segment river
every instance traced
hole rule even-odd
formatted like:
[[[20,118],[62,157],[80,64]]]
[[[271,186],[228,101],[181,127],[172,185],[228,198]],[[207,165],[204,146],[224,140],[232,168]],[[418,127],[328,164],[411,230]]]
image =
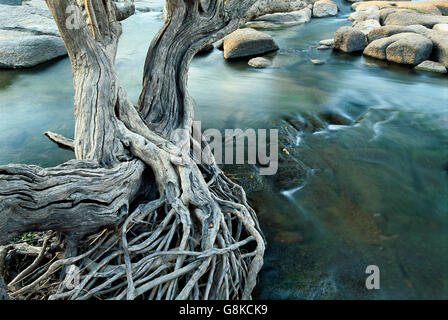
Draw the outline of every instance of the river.
[[[316,132],[301,133],[296,140],[294,156],[312,171],[303,184],[284,188],[283,184],[274,184],[270,192],[260,191],[251,195],[268,242],[264,264],[254,298],[274,299],[448,299],[448,78],[443,76],[419,74],[406,67],[384,64],[359,56],[316,50],[319,40],[331,38],[338,27],[351,24],[347,19],[350,9],[347,2],[339,1],[340,13],[334,18],[314,19],[307,24],[283,29],[265,31],[273,36],[281,49],[273,58],[273,66],[266,69],[252,69],[244,61],[230,62],[224,60],[219,50],[195,58],[190,69],[189,89],[196,105],[196,119],[201,120],[204,128],[271,128],[278,119],[300,119],[324,113],[337,115],[348,119],[349,125],[328,124]],[[0,164],[23,163],[51,167],[74,157],[72,152],[60,149],[42,135],[48,129],[72,138],[74,129],[72,76],[69,62],[67,58],[28,70],[0,70]],[[162,23],[160,13],[138,13],[123,23],[124,30],[116,62],[119,76],[131,99],[136,102],[140,91],[144,60],[150,41]],[[365,268],[375,264],[380,268],[381,290],[367,290]],[[326,60],[324,65],[314,66],[309,59]]]

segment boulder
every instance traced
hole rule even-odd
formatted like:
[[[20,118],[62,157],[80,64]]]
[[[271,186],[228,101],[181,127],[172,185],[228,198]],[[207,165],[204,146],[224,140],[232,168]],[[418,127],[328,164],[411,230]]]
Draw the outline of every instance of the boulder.
[[[428,36],[428,38],[432,41],[433,45],[433,53],[436,60],[438,62],[442,64],[446,67],[448,67],[448,33],[446,32],[432,31]]]
[[[448,16],[444,16],[429,14],[423,14],[415,12],[401,11],[394,12],[388,15],[384,22],[385,25],[400,25],[404,26],[415,25],[422,25],[431,29],[434,25],[448,23]]]
[[[433,45],[431,41],[422,35],[414,34],[407,36],[400,37],[399,33],[399,39],[388,46],[386,50],[386,56],[387,60],[393,62],[403,64],[415,65],[420,63],[428,59],[431,55]]]
[[[271,65],[271,61],[265,58],[261,57],[255,57],[257,58],[250,59],[248,63],[249,66],[256,68],[265,68],[270,66]]]
[[[423,26],[419,25],[403,26],[393,25],[384,26],[371,30],[367,35],[368,41],[369,43],[378,39],[379,39],[391,36],[395,34],[404,33],[408,33],[410,32],[424,35],[429,34],[432,30]]]
[[[252,28],[274,28],[291,26],[305,23],[310,21],[312,14],[311,9],[307,8],[302,9],[302,10],[285,13],[279,13],[269,14],[258,17],[253,21],[246,24]]]
[[[366,35],[371,31],[375,29],[381,28],[381,26],[378,20],[370,19],[368,20],[367,20],[354,24],[354,28],[358,30],[359,30]]]
[[[417,12],[422,13],[444,15],[448,15],[448,1],[444,0],[432,0],[430,1],[368,1],[360,3],[355,6],[354,10],[362,10],[366,7],[374,5],[379,7],[381,9],[391,7],[402,9],[411,9]]]
[[[313,8],[313,17],[324,17],[333,16],[337,15],[338,10],[338,6],[337,5],[334,1],[328,0],[320,0],[316,2],[315,1]]]
[[[31,67],[67,54],[65,46],[54,21],[48,8],[41,8],[28,5],[18,6],[12,6],[0,5],[0,68],[14,68]]]
[[[353,52],[362,51],[366,47],[367,43],[366,37],[363,32],[352,27],[346,27],[342,27],[337,30],[334,37],[334,42],[333,47],[338,50],[346,52]]]
[[[379,16],[376,14],[371,14],[367,15],[362,15],[358,17],[354,20],[353,20],[355,24],[363,21],[372,19],[375,20],[379,21]]]
[[[370,42],[368,46],[364,49],[363,54],[367,56],[382,60],[386,60],[386,50],[387,46],[388,46],[395,41],[393,37],[395,36],[391,36],[389,37],[383,38]]]
[[[279,48],[272,37],[269,35],[251,28],[247,28],[243,29],[239,29],[224,38],[224,59],[230,59],[262,55],[271,52],[277,51]]]
[[[448,32],[448,24],[437,24],[433,26],[433,30],[435,31]]]
[[[432,50],[432,42],[427,38],[421,35],[413,33],[400,33],[389,37],[376,40],[370,43],[364,50],[364,55],[380,59],[402,64],[416,65],[426,60],[430,57]]]
[[[334,42],[334,39],[326,39],[322,40],[318,43],[321,45],[329,46],[333,46]]]
[[[348,18],[350,21],[354,21],[362,17],[366,16],[370,17],[371,16],[378,16],[379,7],[377,6],[369,6],[364,9],[365,10],[360,11],[356,11],[350,14],[349,18]]]
[[[44,62],[63,56],[67,54],[64,42],[60,37],[48,35],[35,35],[24,32],[20,32],[21,34],[17,31],[0,31],[1,34],[0,39],[0,68],[17,68],[32,67]]]
[[[380,23],[384,25],[386,18],[391,14],[397,12],[403,12],[416,13],[408,9],[399,9],[395,7],[387,7],[389,8],[384,8],[379,10],[378,13]]]
[[[38,35],[50,35],[59,36],[59,32],[55,22],[54,21],[49,10],[42,9],[29,6],[10,6],[0,5],[0,29],[15,30],[23,31],[24,30],[32,32]]]
[[[414,70],[418,71],[429,72],[440,73],[444,74],[447,73],[447,70],[445,66],[440,63],[428,60],[427,60],[425,61],[424,61],[415,67]]]

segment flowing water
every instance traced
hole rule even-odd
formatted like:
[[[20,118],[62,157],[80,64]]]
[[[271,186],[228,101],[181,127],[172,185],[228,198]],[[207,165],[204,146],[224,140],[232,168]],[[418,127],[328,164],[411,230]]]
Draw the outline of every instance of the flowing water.
[[[255,297],[281,299],[381,299],[448,298],[448,77],[414,73],[410,68],[383,64],[359,56],[316,50],[318,40],[331,38],[339,26],[348,25],[349,5],[340,2],[341,13],[335,18],[315,19],[304,25],[266,32],[274,36],[281,49],[273,58],[273,67],[261,70],[250,68],[245,61],[226,62],[218,50],[196,57],[191,65],[189,85],[191,95],[197,104],[196,117],[205,128],[271,128],[280,118],[299,119],[305,116],[327,113],[336,114],[349,120],[350,125],[331,124],[316,132],[304,133],[297,137],[294,156],[312,170],[306,181],[286,189],[274,184],[274,192],[258,192],[251,195],[269,244]],[[68,59],[62,60],[28,70],[0,71],[0,164],[22,163],[52,166],[73,158],[73,153],[58,148],[43,136],[43,132],[49,130],[73,137],[73,92],[71,71]],[[151,12],[134,16],[124,22],[124,31],[117,59],[117,68],[120,77],[131,98],[136,101],[141,88],[142,68],[148,44],[162,23],[160,13]],[[367,290],[365,269],[368,265],[376,265],[380,268],[381,290]],[[327,61],[324,65],[316,66],[309,62],[314,58]]]

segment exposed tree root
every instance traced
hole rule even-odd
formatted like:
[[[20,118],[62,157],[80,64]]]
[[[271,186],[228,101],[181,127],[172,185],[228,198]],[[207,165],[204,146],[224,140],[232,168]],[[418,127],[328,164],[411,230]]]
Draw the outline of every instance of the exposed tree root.
[[[212,185],[214,201],[220,208],[206,216],[200,208],[188,209],[180,203],[170,203],[169,196],[140,205],[128,216],[118,229],[106,229],[95,236],[85,237],[79,247],[82,254],[57,260],[52,263],[45,272],[32,282],[15,291],[14,286],[35,270],[45,254],[50,237],[46,238],[40,253],[33,263],[8,284],[11,298],[32,296],[47,289],[50,299],[87,299],[91,298],[106,299],[234,299],[249,298],[255,284],[256,276],[261,266],[264,249],[264,242],[253,219],[254,213],[247,205],[242,189],[228,181],[220,172]],[[60,283],[59,279],[63,266],[76,266],[75,280],[79,274],[79,285],[72,287],[72,281]],[[49,290],[49,283],[53,285],[53,290]]]

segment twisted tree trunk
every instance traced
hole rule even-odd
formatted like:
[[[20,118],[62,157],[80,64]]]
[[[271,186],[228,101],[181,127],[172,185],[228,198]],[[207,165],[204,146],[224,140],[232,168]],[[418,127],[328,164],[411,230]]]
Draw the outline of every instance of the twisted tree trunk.
[[[249,299],[262,264],[265,246],[255,213],[249,206],[243,189],[225,177],[215,163],[211,153],[206,153],[207,162],[198,166],[191,158],[191,149],[198,146],[208,150],[205,141],[195,141],[192,136],[193,109],[186,87],[189,62],[201,48],[225,36],[256,15],[272,12],[274,1],[238,0],[167,0],[167,20],[150,46],[145,66],[143,88],[137,109],[132,105],[121,86],[114,68],[114,62],[121,30],[120,20],[134,10],[118,10],[111,0],[46,0],[68,49],[72,66],[75,91],[75,133],[74,142],[49,133],[49,137],[75,151],[76,159],[54,168],[44,169],[34,166],[16,165],[0,166],[0,245],[27,231],[60,230],[66,237],[66,255],[51,263],[43,274],[29,282],[25,277],[34,270],[28,270],[9,284],[10,297],[25,297],[45,287],[51,299],[86,299],[94,297],[114,299],[156,298],[161,299]],[[66,28],[68,5],[78,6],[87,20],[78,29]],[[75,266],[80,284],[72,287],[63,282],[48,289],[48,280],[63,278],[68,265]],[[295,3],[295,9],[306,5],[300,1],[285,1],[289,4],[276,9],[291,10],[291,3]],[[44,244],[39,260],[48,248]]]

